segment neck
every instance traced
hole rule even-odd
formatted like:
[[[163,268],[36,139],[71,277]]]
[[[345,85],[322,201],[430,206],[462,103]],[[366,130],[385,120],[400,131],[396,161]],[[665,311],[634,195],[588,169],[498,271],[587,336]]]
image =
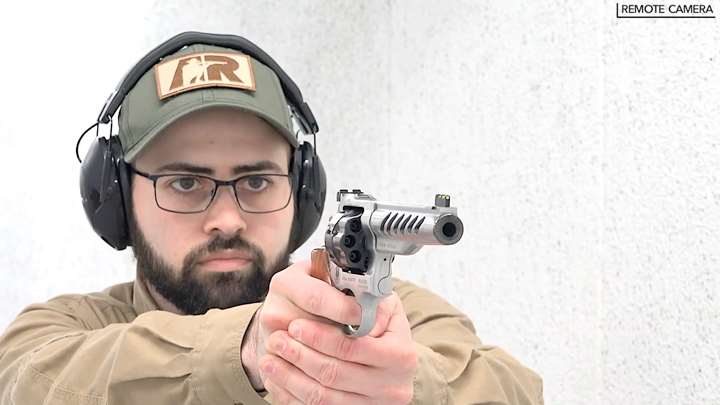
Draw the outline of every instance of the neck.
[[[153,285],[146,280],[142,280],[143,283],[148,291],[150,295],[156,303],[160,310],[166,311],[181,315],[185,314],[177,308],[174,304],[169,301],[158,292]]]

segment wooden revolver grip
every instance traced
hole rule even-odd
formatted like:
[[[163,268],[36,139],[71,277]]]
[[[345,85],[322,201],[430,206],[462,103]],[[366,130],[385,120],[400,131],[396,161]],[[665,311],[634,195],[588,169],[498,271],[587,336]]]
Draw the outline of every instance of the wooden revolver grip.
[[[311,266],[310,275],[315,278],[322,280],[330,284],[331,283],[329,271],[329,257],[327,251],[323,248],[315,248],[311,253]]]

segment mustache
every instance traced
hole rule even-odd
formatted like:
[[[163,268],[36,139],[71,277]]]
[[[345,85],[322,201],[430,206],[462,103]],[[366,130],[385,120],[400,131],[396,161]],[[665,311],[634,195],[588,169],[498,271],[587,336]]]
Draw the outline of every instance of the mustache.
[[[228,238],[224,238],[217,236],[207,243],[192,250],[184,259],[183,268],[189,269],[195,267],[204,256],[218,251],[227,250],[241,250],[250,254],[252,262],[257,263],[262,262],[262,251],[255,245],[238,235]]]

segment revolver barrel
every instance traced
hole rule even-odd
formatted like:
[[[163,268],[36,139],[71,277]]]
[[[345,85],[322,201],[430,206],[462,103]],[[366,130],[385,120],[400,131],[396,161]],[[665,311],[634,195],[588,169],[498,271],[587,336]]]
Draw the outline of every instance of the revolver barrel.
[[[374,212],[370,220],[371,230],[380,238],[384,238],[424,245],[451,245],[456,243],[461,239],[463,232],[463,224],[457,215],[452,213],[434,213],[432,209],[421,209],[415,210],[404,208],[405,209],[380,208]]]

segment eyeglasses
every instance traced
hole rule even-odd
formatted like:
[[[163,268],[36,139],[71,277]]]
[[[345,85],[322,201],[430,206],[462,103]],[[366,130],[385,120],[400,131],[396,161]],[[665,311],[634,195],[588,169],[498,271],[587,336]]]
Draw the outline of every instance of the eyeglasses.
[[[153,181],[156,203],[158,207],[166,211],[177,213],[197,213],[205,211],[213,201],[219,187],[224,186],[232,186],[238,204],[242,210],[248,213],[268,213],[284,209],[289,203],[292,192],[292,181],[289,175],[281,174],[267,174],[261,173],[245,175],[232,180],[224,181],[201,175],[187,174],[169,174],[155,175],[142,172],[132,166],[128,165],[134,173]]]

